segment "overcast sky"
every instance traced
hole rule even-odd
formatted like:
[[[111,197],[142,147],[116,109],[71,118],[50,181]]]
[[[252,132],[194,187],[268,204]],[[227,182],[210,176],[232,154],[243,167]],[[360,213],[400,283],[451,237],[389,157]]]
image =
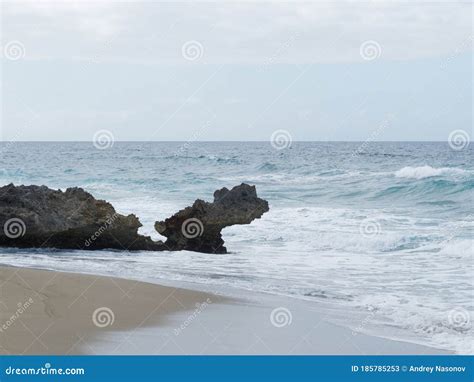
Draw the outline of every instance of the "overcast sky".
[[[119,140],[268,140],[274,130],[283,129],[290,132],[293,140],[445,140],[453,129],[472,130],[472,3],[468,1],[346,1],[294,3],[270,2],[215,3],[140,1],[16,1],[2,2],[2,83],[2,106],[1,131],[3,140],[91,140],[97,130],[107,129]]]

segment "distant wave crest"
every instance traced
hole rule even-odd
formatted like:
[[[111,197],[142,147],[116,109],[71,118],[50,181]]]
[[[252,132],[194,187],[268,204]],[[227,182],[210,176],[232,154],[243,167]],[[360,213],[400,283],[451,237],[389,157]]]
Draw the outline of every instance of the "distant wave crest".
[[[414,167],[408,166],[401,169],[395,172],[395,176],[399,178],[418,179],[423,179],[431,177],[444,176],[449,176],[464,175],[468,172],[462,169],[445,167],[441,168],[434,168],[430,166],[426,165],[419,167]]]

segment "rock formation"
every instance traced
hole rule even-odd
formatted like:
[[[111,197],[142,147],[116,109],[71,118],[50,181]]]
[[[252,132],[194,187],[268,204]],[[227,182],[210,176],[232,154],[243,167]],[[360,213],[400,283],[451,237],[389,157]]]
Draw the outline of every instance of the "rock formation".
[[[98,200],[81,188],[69,188],[65,191],[53,190],[45,186],[15,186],[11,184],[0,188],[0,247],[84,249],[150,250],[155,251],[185,249],[206,252],[225,253],[220,232],[223,227],[235,224],[247,224],[268,210],[268,202],[257,198],[255,188],[244,184],[234,188],[230,191],[225,188],[214,193],[214,203],[207,203],[198,199],[193,205],[179,212],[163,222],[155,224],[157,231],[167,237],[166,243],[153,241],[150,237],[138,234],[138,228],[142,225],[137,217],[133,214],[126,216],[117,213],[111,204],[102,200]]]
[[[70,249],[102,249],[106,248],[117,249],[159,249],[161,243],[155,243],[149,238],[136,233],[141,224],[135,215],[124,216],[117,213],[111,204],[101,200],[96,200],[92,195],[80,188],[69,188],[65,191],[53,190],[45,186],[15,186],[11,184],[0,188],[0,227],[4,228],[0,232],[0,245],[15,247],[48,247]]]
[[[268,202],[257,197],[255,186],[242,184],[231,189],[223,188],[214,192],[214,202],[210,203],[199,199],[195,201],[193,205],[184,209],[162,222],[155,222],[155,228],[159,233],[167,238],[165,245],[172,250],[187,250],[210,253],[227,253],[220,231],[225,227],[240,224],[249,224],[255,219],[260,217],[269,210]]]

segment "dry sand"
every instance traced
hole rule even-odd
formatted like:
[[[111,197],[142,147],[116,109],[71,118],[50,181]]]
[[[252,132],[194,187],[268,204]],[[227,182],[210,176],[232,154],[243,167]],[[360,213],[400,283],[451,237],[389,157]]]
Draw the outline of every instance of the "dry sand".
[[[204,303],[210,296],[204,293],[115,278],[8,267],[0,267],[0,354],[81,354],[89,351],[88,345],[97,334],[109,331],[133,331],[150,325],[155,326],[165,325],[169,314],[180,310],[195,309],[196,304]]]

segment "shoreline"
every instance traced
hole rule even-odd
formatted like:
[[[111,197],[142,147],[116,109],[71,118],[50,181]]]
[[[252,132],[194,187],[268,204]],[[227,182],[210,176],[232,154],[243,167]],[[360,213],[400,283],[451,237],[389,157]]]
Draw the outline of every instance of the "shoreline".
[[[304,300],[288,299],[278,296],[241,291],[241,295],[229,296],[216,290],[212,292],[161,285],[106,276],[62,272],[28,268],[19,268],[1,265],[0,273],[0,354],[294,354],[450,354],[450,352],[416,344],[356,333],[347,328],[327,322],[316,304],[307,304]]]

